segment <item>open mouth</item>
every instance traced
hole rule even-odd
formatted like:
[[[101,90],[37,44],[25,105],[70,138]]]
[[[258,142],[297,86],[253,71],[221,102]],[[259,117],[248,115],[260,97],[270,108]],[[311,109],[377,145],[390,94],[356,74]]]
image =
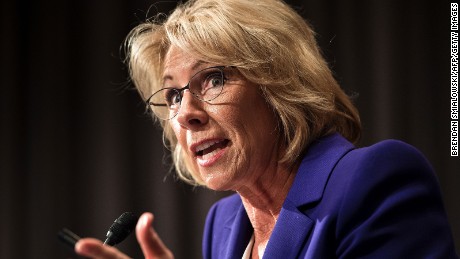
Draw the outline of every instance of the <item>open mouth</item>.
[[[205,143],[197,147],[195,155],[200,158],[203,159],[207,159],[212,157],[218,153],[221,150],[228,146],[229,142],[228,138],[223,140],[218,140]]]

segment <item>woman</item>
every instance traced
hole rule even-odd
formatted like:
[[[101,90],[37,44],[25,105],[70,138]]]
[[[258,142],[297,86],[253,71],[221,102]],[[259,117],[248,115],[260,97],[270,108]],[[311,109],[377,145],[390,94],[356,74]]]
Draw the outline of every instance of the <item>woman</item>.
[[[182,179],[194,185],[203,185],[214,190],[234,190],[236,194],[221,200],[211,208],[206,221],[202,255],[206,258],[352,258],[360,257],[381,258],[451,258],[456,256],[435,176],[429,164],[416,149],[397,141],[385,141],[366,148],[357,149],[352,145],[360,136],[359,115],[348,97],[339,87],[318,48],[312,30],[298,14],[281,1],[273,0],[195,0],[179,6],[165,22],[148,22],[133,29],[127,40],[128,63],[133,81],[153,114],[163,126],[165,138],[172,151],[176,170]],[[154,216],[146,212],[140,219],[136,229],[136,235],[146,258],[172,258],[172,253],[164,245],[151,226]],[[77,253],[94,258],[126,258],[116,248],[103,246],[99,240],[81,239],[76,246]]]

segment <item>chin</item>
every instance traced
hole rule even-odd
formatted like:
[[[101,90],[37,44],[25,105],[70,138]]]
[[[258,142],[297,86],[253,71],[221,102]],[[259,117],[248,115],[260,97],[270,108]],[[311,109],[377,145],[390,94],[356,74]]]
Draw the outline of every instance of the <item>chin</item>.
[[[225,176],[221,175],[217,175],[213,174],[215,175],[208,175],[204,177],[203,177],[206,187],[212,190],[217,191],[224,191],[233,190],[232,185],[228,180],[229,179]],[[227,179],[222,179],[222,178],[226,178]]]

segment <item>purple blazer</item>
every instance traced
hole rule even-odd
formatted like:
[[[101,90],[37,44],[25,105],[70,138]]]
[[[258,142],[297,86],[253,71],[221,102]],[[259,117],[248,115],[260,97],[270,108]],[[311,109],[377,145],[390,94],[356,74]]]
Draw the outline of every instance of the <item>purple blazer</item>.
[[[276,224],[266,248],[263,258],[426,258],[457,258],[437,179],[430,165],[418,150],[400,141],[387,140],[368,147],[358,149],[340,135],[334,134],[314,142],[303,159],[293,184],[284,203]],[[203,240],[203,257],[220,259],[229,258],[241,258],[253,232],[251,224],[239,196],[235,194],[219,201],[210,209],[206,221]]]

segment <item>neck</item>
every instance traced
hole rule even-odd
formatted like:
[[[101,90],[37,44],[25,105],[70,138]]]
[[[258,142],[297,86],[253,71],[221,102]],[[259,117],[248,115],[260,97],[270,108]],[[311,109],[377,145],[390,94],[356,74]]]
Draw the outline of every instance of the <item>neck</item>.
[[[277,166],[276,170],[269,170],[262,173],[260,177],[237,191],[241,197],[244,206],[254,230],[254,235],[255,239],[253,251],[257,251],[264,250],[270,236],[273,230],[281,210],[283,204],[292,185],[298,166],[291,167],[281,166]]]

